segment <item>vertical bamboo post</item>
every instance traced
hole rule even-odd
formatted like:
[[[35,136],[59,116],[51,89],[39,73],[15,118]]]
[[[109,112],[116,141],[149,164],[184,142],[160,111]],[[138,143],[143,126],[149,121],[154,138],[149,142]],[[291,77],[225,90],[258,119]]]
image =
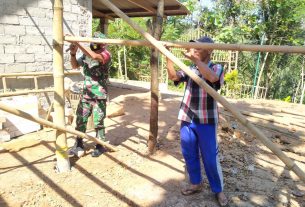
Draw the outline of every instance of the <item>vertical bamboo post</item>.
[[[7,90],[6,77],[2,77],[3,88],[3,92],[4,94]]]
[[[159,52],[156,48],[152,48],[154,49],[151,49],[151,61],[150,59],[151,67],[151,99],[150,120],[150,128],[149,137],[147,142],[148,146],[148,153],[153,154],[157,143],[158,127],[158,115],[159,93],[159,85],[158,62]],[[159,0],[158,4],[157,13],[156,17],[153,18],[153,34],[155,39],[160,40],[162,31],[163,18],[164,14],[164,0]]]
[[[101,2],[115,13],[124,20],[138,32],[142,35],[155,47],[186,73],[189,77],[195,81],[198,85],[206,90],[208,94],[210,94],[214,99],[220,103],[226,108],[255,136],[277,156],[286,165],[288,170],[292,170],[304,183],[305,181],[305,174],[301,168],[292,160],[285,154],[269,139],[259,130],[250,122],[243,116],[235,106],[230,104],[227,100],[211,87],[197,75],[193,72],[182,62],[163,46],[162,43],[154,39],[151,35],[144,31],[141,27],[136,24],[125,14],[112,3],[108,0],[98,0]]]
[[[128,78],[127,73],[127,63],[126,52],[126,48],[125,44],[123,48],[124,52],[124,67],[125,75],[124,73],[125,77],[126,78],[124,78],[126,82]]]
[[[119,50],[118,51],[118,62],[119,66],[118,67],[119,73],[119,77],[120,79],[124,79],[122,71],[121,57],[120,53],[122,52]]]
[[[38,90],[38,77],[36,75],[34,78],[34,82],[35,90]]]
[[[54,95],[54,108],[55,114],[54,121],[57,125],[65,126],[65,121],[64,106],[65,102],[64,97],[64,76],[63,53],[63,0],[55,0],[54,3],[53,29],[53,71],[55,92]],[[66,172],[70,170],[70,164],[67,152],[68,148],[67,147],[66,133],[62,131],[56,130],[56,148],[57,168],[58,172]]]

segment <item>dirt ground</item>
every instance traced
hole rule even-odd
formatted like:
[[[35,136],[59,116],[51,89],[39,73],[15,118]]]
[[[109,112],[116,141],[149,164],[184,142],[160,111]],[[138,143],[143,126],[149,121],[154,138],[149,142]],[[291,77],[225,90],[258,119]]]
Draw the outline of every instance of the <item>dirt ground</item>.
[[[187,184],[184,163],[180,150],[179,135],[179,124],[177,117],[181,96],[164,94],[160,100],[159,121],[159,140],[158,151],[152,156],[146,156],[147,148],[146,144],[149,128],[150,92],[124,89],[116,87],[110,87],[111,100],[123,105],[125,109],[125,115],[106,120],[107,130],[107,137],[113,145],[117,146],[118,152],[108,152],[97,158],[92,158],[90,154],[94,145],[90,142],[86,142],[87,154],[80,159],[71,159],[72,168],[71,172],[58,174],[54,169],[56,162],[54,152],[54,130],[47,128],[35,133],[28,134],[5,143],[0,143],[0,206],[35,206],[39,207],[80,206],[92,207],[109,206],[113,207],[122,206],[171,206],[175,207],[218,206],[206,179],[204,179],[204,191],[199,194],[187,197],[181,195],[180,189]],[[247,207],[256,206],[305,206],[305,183],[301,182],[295,174],[285,168],[284,164],[221,107],[221,120],[219,128],[220,158],[223,170],[226,194],[230,199],[230,206],[243,206]],[[305,171],[305,141],[302,137],[304,128],[295,126],[292,133],[283,125],[275,125],[276,129],[269,130],[262,121],[256,121],[261,130]],[[276,101],[229,100],[241,110],[266,114],[272,112],[280,118],[280,109],[288,109],[304,115],[305,107],[297,105]],[[72,146],[74,139],[69,135],[68,145]],[[298,116],[286,116],[293,121]]]

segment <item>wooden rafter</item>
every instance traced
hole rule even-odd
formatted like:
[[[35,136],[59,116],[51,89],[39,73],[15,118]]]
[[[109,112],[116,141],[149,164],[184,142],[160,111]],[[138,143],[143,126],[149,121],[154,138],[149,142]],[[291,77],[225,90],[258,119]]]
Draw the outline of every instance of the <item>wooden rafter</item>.
[[[127,0],[127,1],[140,7],[148,11],[149,12],[153,13],[154,14],[158,11],[146,2],[144,2],[138,3],[137,1],[133,0]]]
[[[93,16],[98,17],[100,17],[112,20],[113,22],[114,20],[114,18],[109,15],[104,14],[104,13],[99,11],[95,9],[93,9],[92,14],[93,12]]]
[[[122,10],[126,15],[130,15],[132,13],[148,13],[146,9],[144,9],[141,5],[141,8],[131,9],[122,9]],[[180,9],[182,7],[180,6],[166,6],[164,9],[167,14],[167,12],[171,13],[176,11]],[[106,15],[110,15],[114,17],[114,15],[116,19],[117,17],[117,15],[113,12],[109,10],[98,10],[101,12]]]

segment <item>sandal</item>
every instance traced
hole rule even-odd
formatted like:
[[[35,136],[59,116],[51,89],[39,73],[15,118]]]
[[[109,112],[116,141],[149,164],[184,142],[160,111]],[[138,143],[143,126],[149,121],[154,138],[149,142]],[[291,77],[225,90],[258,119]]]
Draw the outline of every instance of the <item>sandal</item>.
[[[226,196],[224,194],[224,197],[220,198],[219,194],[221,193],[217,193],[216,195],[215,193],[215,196],[220,206],[223,207],[227,206],[229,202]]]
[[[182,189],[181,192],[182,195],[187,196],[199,193],[202,191],[202,187],[193,188],[189,187],[191,188]]]

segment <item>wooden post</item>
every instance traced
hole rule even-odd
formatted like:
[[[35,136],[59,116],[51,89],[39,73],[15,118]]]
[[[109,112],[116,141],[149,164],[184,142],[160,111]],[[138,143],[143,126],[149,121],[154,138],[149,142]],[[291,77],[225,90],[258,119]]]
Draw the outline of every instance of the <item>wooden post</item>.
[[[154,47],[151,51],[151,58],[150,62],[151,66],[151,99],[150,120],[150,128],[149,137],[147,142],[148,146],[148,150],[149,154],[153,154],[157,143],[158,129],[158,115],[159,93],[159,82],[158,63],[159,51],[155,48]],[[160,40],[161,38],[163,20],[164,10],[164,0],[159,0],[158,4],[157,15],[157,16],[153,18],[153,34],[155,39]]]
[[[108,26],[109,22],[108,18],[100,18],[100,30],[103,34],[107,35],[108,33]]]
[[[141,27],[136,24],[127,16],[112,3],[108,0],[99,0],[101,2],[115,13],[124,20],[137,31],[142,35],[153,45],[161,52],[172,61],[179,67],[191,78],[199,85],[206,90],[208,94],[210,94],[213,98],[219,102],[226,108],[246,127],[266,146],[276,155],[283,161],[289,170],[291,170],[305,183],[305,173],[286,155],[269,139],[259,130],[242,115],[235,106],[231,105],[226,99],[219,94],[197,75],[193,72],[182,62],[163,46],[162,43],[154,39],[151,35],[144,31]]]
[[[65,102],[64,91],[64,76],[63,53],[63,0],[54,0],[54,5],[53,28],[53,71],[55,92],[54,95],[54,109],[55,113],[54,122],[61,126],[65,126],[65,119],[64,106]],[[56,132],[56,148],[57,168],[58,172],[65,172],[70,171],[70,164],[68,155],[67,151],[68,151],[66,136],[65,132],[58,130]]]
[[[85,138],[98,144],[100,144],[104,146],[108,149],[115,152],[117,149],[113,147],[109,144],[100,140],[100,139],[94,137],[79,131],[75,130],[72,128],[67,128],[63,125],[61,125],[57,123],[56,124],[46,120],[39,117],[37,117],[25,112],[18,109],[13,108],[2,103],[0,103],[0,109],[2,110],[10,113],[23,118],[40,124],[43,125],[59,130],[63,132],[67,132],[78,136],[82,138]]]

